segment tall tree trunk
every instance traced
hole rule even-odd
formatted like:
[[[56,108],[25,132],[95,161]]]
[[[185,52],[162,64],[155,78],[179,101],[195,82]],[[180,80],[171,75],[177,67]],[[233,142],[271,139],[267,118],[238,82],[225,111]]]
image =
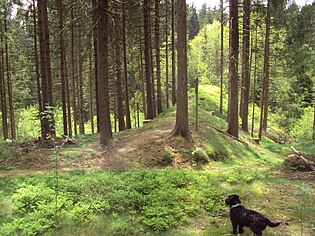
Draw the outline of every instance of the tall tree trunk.
[[[157,89],[157,113],[159,114],[163,112],[162,102],[162,98],[161,79],[160,58],[160,15],[159,11],[160,5],[160,0],[155,0],[155,40],[156,60],[156,69]]]
[[[177,57],[178,61],[178,78],[177,99],[176,122],[175,128],[173,131],[173,135],[179,135],[191,141],[191,135],[189,130],[188,115],[188,95],[187,66],[187,41],[186,18],[186,0],[177,0],[177,39],[178,53]]]
[[[230,0],[230,45],[229,68],[229,98],[228,121],[228,127],[227,132],[237,138],[238,136],[238,47],[239,43],[238,32],[238,0]]]
[[[1,64],[0,75],[1,99],[1,105],[3,133],[4,140],[7,140],[8,138],[8,132],[7,113],[6,96],[6,92],[5,73],[5,69],[4,50],[4,41],[3,36],[4,38],[4,33],[2,27],[2,21],[0,18],[0,27],[1,47]]]
[[[100,123],[99,116],[100,118],[99,111],[98,90],[98,58],[97,51],[98,53],[97,45],[97,41],[98,35],[97,37],[98,32],[97,25],[98,20],[98,16],[97,14],[93,14],[93,43],[94,61],[94,66],[95,84],[95,90],[96,108],[97,126],[97,131],[99,134],[100,130]],[[92,5],[93,9],[96,9],[98,7],[97,4],[96,0],[92,0]]]
[[[165,38],[166,43],[165,50],[166,61],[165,62],[166,70],[165,85],[166,103],[166,109],[169,109],[169,60],[168,56],[169,57],[168,53],[169,49],[168,40],[168,27],[169,11],[168,6],[169,8],[168,2],[169,4],[168,0],[165,0],[165,7],[166,11],[165,16],[165,34],[166,40]]]
[[[250,0],[244,0],[243,4],[244,4],[243,26],[243,44],[242,65],[242,84],[241,91],[240,114],[242,121],[242,129],[246,132],[248,132],[248,106],[250,87],[250,79],[249,60],[250,38]]]
[[[77,75],[76,70],[75,49],[75,42],[74,37],[75,39],[75,35],[74,28],[75,30],[74,15],[74,7],[72,7],[71,10],[71,53],[71,64],[72,92],[72,104],[73,112],[74,128],[74,132],[76,136],[78,134],[77,125],[77,111],[76,90],[77,92],[76,85],[76,79]]]
[[[125,4],[123,1],[122,5],[123,15],[123,44],[124,62],[124,69],[125,87],[125,104],[126,122],[126,128],[128,129],[132,129],[131,122],[130,108],[129,93],[128,77],[127,58],[127,48],[126,29],[126,17],[125,8]]]
[[[92,65],[93,47],[93,42],[91,42],[90,45],[89,62],[89,96],[90,104],[89,102],[90,109],[90,113],[91,127],[91,131],[93,135],[95,133],[94,122],[94,110],[93,103],[94,105],[93,90],[94,86],[93,79],[93,69]]]
[[[175,50],[175,0],[172,0],[171,5],[172,3],[171,10],[171,38],[172,56],[172,105],[175,105],[176,103],[176,73],[175,69],[176,71]]]
[[[121,32],[121,22],[120,13],[119,11],[116,15],[115,24],[115,55],[116,75],[116,87],[117,103],[115,107],[117,107],[118,113],[119,131],[121,131],[125,129],[125,124],[123,106],[123,90],[122,85],[121,64]]]
[[[110,110],[108,88],[108,32],[109,34],[108,27],[108,0],[99,0],[98,2],[97,15],[99,20],[97,26],[98,30],[97,37],[98,35],[97,41],[98,69],[97,67],[98,75],[98,98],[99,102],[100,138],[100,144],[104,145],[108,145],[112,137],[112,133],[110,117]]]
[[[223,77],[224,57],[223,53],[224,51],[224,17],[223,0],[220,0],[220,16],[221,20],[220,29],[220,38],[221,36],[220,45],[220,108],[219,108],[221,115],[223,112]]]
[[[80,134],[85,134],[85,127],[84,120],[85,122],[84,109],[84,103],[83,96],[84,98],[83,83],[83,54],[80,52],[82,51],[81,47],[83,47],[82,43],[81,42],[81,34],[79,31],[78,36],[77,52],[78,78],[77,76],[78,82],[78,102],[79,122],[79,130]]]
[[[12,83],[10,73],[11,75],[9,60],[8,40],[7,34],[8,36],[7,17],[7,7],[5,7],[4,22],[5,38],[5,42],[6,68],[6,72],[8,91],[9,104],[10,120],[11,136],[12,140],[16,140],[15,124],[14,109],[13,99],[12,88]]]
[[[143,53],[142,46],[141,31],[141,27],[139,27],[139,74],[141,82],[141,89],[143,113],[144,113],[144,118],[147,119],[146,103],[145,90],[145,82],[143,74]]]
[[[149,19],[150,17],[149,0],[144,0],[143,6],[144,16],[144,40],[145,46],[144,50],[145,58],[145,68],[146,84],[147,100],[146,98],[147,108],[147,119],[153,119],[154,117],[154,108],[152,92],[151,67],[150,46],[150,32]]]
[[[66,96],[67,108],[67,112],[68,130],[68,136],[71,137],[72,137],[72,126],[71,111],[71,107],[70,90],[69,79],[70,79],[68,75],[68,71],[67,64],[66,55],[64,55],[64,60],[65,78],[66,79],[65,82]]]
[[[39,69],[38,51],[37,34],[38,36],[37,26],[37,22],[36,17],[37,19],[36,9],[35,0],[33,0],[33,5],[32,3],[33,11],[33,24],[34,42],[34,50],[35,66],[35,70],[37,85],[37,97],[39,109],[39,116],[41,127],[41,136],[43,136],[43,121],[41,118],[41,114],[43,111],[43,106],[41,92],[41,85]]]
[[[315,140],[315,103],[314,106],[314,113],[313,126],[313,132],[312,139]]]
[[[66,82],[65,63],[65,53],[64,42],[63,35],[64,37],[63,22],[63,5],[62,0],[59,0],[58,4],[59,6],[59,34],[60,64],[60,71],[62,90],[62,101],[63,121],[63,132],[65,136],[68,136],[67,108],[66,91]]]
[[[251,134],[252,138],[254,134],[254,130],[255,114],[255,98],[256,90],[257,72],[257,66],[258,48],[258,20],[256,20],[255,25],[255,44],[254,48],[255,52],[254,63],[254,76],[253,80],[252,104],[252,121]],[[252,51],[253,53],[253,50]]]
[[[272,0],[268,0],[267,4],[266,21],[265,45],[264,54],[264,60],[263,79],[263,83],[261,97],[261,105],[260,103],[261,108],[260,121],[259,132],[258,136],[261,140],[262,134],[264,132],[266,132],[267,127],[267,123],[269,92],[269,64],[270,44],[270,1]]]
[[[52,90],[51,72],[50,61],[49,36],[48,27],[48,15],[47,8],[48,0],[43,0],[37,2],[38,10],[38,26],[39,30],[40,50],[41,79],[42,83],[42,94],[43,106],[45,114],[42,116],[43,122],[43,139],[49,138],[55,134],[54,129],[53,105]]]
[[[156,110],[157,112],[156,105],[156,101],[155,84],[155,80],[154,65],[154,61],[153,48],[152,44],[153,46],[151,31],[151,20],[149,21],[150,33],[150,42],[149,46],[150,50],[149,49],[150,53],[151,76],[152,82],[151,80],[152,90],[152,96],[153,112],[155,118],[156,116]],[[150,7],[149,9],[151,9]]]

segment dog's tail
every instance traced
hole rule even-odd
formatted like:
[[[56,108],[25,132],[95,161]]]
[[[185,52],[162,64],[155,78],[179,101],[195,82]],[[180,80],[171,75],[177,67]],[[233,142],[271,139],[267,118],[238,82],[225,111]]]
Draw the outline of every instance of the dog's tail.
[[[269,227],[276,227],[280,225],[282,223],[280,222],[275,222],[277,223],[272,222],[268,219],[267,218],[266,222]]]

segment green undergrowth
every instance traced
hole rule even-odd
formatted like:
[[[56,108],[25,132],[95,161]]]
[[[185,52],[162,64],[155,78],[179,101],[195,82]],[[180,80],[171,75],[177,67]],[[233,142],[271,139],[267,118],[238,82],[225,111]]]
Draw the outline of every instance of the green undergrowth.
[[[281,220],[292,219],[296,222],[290,222],[290,227],[299,228],[298,220],[303,221],[304,232],[309,232],[313,224],[312,220],[315,215],[313,190],[306,184],[293,181],[277,179],[267,179],[260,170],[246,170],[241,167],[233,167],[223,170],[202,171],[173,169],[171,168],[146,170],[142,169],[135,169],[124,172],[118,172],[98,170],[90,171],[73,171],[56,174],[31,175],[16,177],[0,177],[0,235],[166,235],[194,235],[197,227],[201,235],[222,235],[222,233],[229,233],[231,229],[226,206],[223,201],[226,195],[233,193],[240,195],[244,205],[253,209],[257,209],[271,218]]]
[[[142,232],[158,233],[172,228],[187,224],[194,218],[206,215],[217,217],[223,208],[223,194],[220,188],[219,183],[228,179],[226,175],[215,174],[211,173],[180,170],[175,170],[169,168],[161,170],[145,170],[141,169],[124,172],[92,171],[75,171],[59,174],[57,178],[54,174],[50,174],[18,177],[1,177],[0,207],[7,209],[1,213],[0,235],[36,235],[43,234],[52,235],[56,233],[73,235],[73,230],[77,228],[87,230],[91,233],[106,232],[110,235],[138,235]],[[240,181],[251,181],[236,175]],[[94,229],[88,226],[93,222]]]

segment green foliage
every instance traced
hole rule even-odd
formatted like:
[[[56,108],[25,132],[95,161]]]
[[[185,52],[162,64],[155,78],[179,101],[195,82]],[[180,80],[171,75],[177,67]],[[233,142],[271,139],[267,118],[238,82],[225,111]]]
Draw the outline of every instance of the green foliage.
[[[292,137],[293,138],[298,141],[306,140],[310,140],[312,138],[313,132],[313,127],[314,111],[312,107],[308,107],[303,110],[304,112],[302,113],[304,113],[299,120],[298,120],[292,125],[290,129],[290,133]]]
[[[211,160],[224,162],[230,159],[230,158],[227,152],[225,151],[214,151],[210,150],[212,151],[207,151],[207,155]]]
[[[190,219],[205,211],[212,215],[216,215],[222,209],[222,195],[214,179],[209,177],[207,173],[178,170],[166,169],[164,170],[133,170],[122,173],[95,171],[89,172],[75,172],[60,174],[58,196],[55,187],[55,182],[51,175],[45,175],[41,177],[30,176],[26,178],[21,178],[8,183],[10,188],[8,200],[6,200],[14,208],[15,220],[5,214],[6,223],[0,225],[0,230],[4,236],[15,233],[26,235],[47,233],[60,226],[67,227],[82,226],[90,223],[95,215],[124,215],[136,224],[153,231],[160,232],[172,227],[176,227],[188,223]],[[108,227],[117,235],[135,235],[139,233],[119,219]]]
[[[231,168],[231,170],[225,173],[224,174],[227,182],[235,184],[246,183],[250,183],[256,180],[264,179],[265,178],[263,174],[260,171],[256,170],[245,169],[240,167],[241,166],[238,166]]]
[[[199,148],[195,148],[191,153],[192,157],[192,161],[196,163],[199,163],[204,164],[209,162],[209,158],[207,154],[203,149]]]

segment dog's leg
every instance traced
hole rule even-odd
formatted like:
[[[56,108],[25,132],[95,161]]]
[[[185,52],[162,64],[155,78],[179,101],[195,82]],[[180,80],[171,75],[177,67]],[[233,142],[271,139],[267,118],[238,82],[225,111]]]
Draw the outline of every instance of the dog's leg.
[[[232,222],[233,230],[233,234],[237,234],[237,227],[238,225],[237,224]]]
[[[251,230],[254,232],[255,236],[262,236],[262,231],[261,230],[253,229]]]
[[[245,233],[244,232],[243,228],[244,226],[243,225],[239,225],[239,234]]]

